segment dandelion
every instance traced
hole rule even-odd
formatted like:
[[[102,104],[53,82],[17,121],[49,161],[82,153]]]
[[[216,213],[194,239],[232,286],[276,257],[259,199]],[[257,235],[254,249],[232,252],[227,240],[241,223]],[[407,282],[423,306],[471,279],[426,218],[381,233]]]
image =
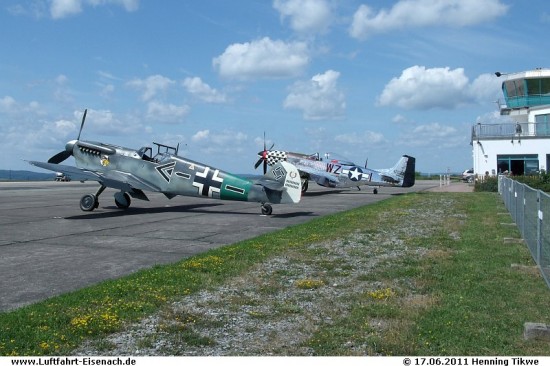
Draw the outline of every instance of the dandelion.
[[[303,280],[297,280],[294,285],[298,288],[303,289],[314,289],[322,287],[325,283],[321,280],[305,279],[301,279]]]
[[[394,291],[390,288],[385,288],[387,289],[380,289],[368,292],[367,295],[372,298],[376,300],[385,300],[396,295]]]

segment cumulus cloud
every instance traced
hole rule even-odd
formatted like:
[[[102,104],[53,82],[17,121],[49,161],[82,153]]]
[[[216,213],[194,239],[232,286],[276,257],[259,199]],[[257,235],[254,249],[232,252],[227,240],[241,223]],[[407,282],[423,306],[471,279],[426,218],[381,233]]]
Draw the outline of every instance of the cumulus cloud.
[[[193,95],[203,101],[209,103],[226,103],[226,95],[209,86],[208,84],[203,82],[200,77],[193,77],[191,78],[186,78],[182,83],[185,88],[187,92]]]
[[[332,19],[330,6],[326,0],[274,0],[273,6],[281,15],[282,20],[289,18],[290,27],[295,31],[299,33],[305,33],[309,34],[314,33],[323,33],[327,31]]]
[[[97,6],[108,5],[112,4],[122,6],[127,12],[136,11],[139,7],[139,0],[52,0],[50,6],[50,14],[53,19],[61,19],[81,13],[83,10],[83,6],[87,5],[96,7]]]
[[[185,105],[179,106],[168,103],[163,103],[156,101],[152,101],[148,103],[147,114],[147,118],[150,120],[156,121],[164,123],[177,123],[181,122],[184,117],[189,113],[190,107]]]
[[[334,137],[335,141],[347,144],[348,145],[377,145],[382,144],[387,142],[383,134],[376,132],[367,130],[362,133],[354,132],[346,134],[341,134]]]
[[[307,81],[298,81],[291,86],[290,91],[283,104],[285,109],[295,109],[302,110],[304,120],[338,119],[344,117],[346,105],[344,93],[338,88],[337,83],[340,73],[332,70],[328,70],[323,74],[317,74]]]
[[[213,59],[213,66],[223,78],[246,80],[257,78],[282,78],[298,76],[309,62],[309,57],[307,44],[303,42],[293,42],[287,43],[280,40],[271,40],[268,36],[251,42],[233,44],[227,47],[223,54]]]
[[[503,15],[508,11],[508,5],[502,4],[500,0],[487,0],[483,1],[475,0],[400,0],[390,10],[384,9],[377,12],[372,8],[364,4],[359,6],[353,17],[352,25],[349,30],[351,36],[358,39],[364,39],[376,33],[383,33],[398,29],[434,26],[439,25],[459,27],[485,23]]]
[[[428,124],[420,125],[409,131],[404,133],[400,138],[399,145],[410,147],[427,147],[437,149],[455,148],[467,145],[468,141],[468,134],[465,134],[463,130],[459,130],[454,127],[435,122]]]
[[[230,130],[217,131],[213,132],[209,130],[200,130],[192,136],[191,140],[199,149],[203,153],[209,154],[216,153],[232,153],[244,151],[245,142],[249,139],[247,135],[241,132]]]
[[[153,75],[144,80],[142,79],[135,79],[127,83],[127,85],[136,89],[143,91],[142,96],[142,101],[148,101],[155,97],[159,93],[167,91],[171,85],[176,83],[170,79],[160,75]]]
[[[3,112],[9,112],[13,110],[16,105],[16,102],[14,98],[10,96],[6,96],[2,98],[0,98],[0,111]]]
[[[497,98],[500,92],[499,81],[490,74],[483,74],[470,83],[462,68],[452,70],[448,67],[427,69],[423,66],[414,66],[404,70],[400,76],[392,79],[385,87],[378,99],[378,104],[382,106],[396,106],[407,109],[419,109],[423,110],[434,108],[452,109],[469,103],[493,101]]]

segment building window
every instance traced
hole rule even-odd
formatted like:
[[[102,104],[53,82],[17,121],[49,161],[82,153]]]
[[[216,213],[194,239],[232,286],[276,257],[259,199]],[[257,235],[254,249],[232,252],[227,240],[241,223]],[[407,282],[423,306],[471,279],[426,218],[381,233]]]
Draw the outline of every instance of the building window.
[[[535,116],[536,128],[536,134],[539,136],[546,136],[550,135],[550,114],[541,114]]]
[[[513,175],[529,175],[536,174],[539,169],[539,164],[538,155],[497,155],[497,170],[499,174],[507,173]]]

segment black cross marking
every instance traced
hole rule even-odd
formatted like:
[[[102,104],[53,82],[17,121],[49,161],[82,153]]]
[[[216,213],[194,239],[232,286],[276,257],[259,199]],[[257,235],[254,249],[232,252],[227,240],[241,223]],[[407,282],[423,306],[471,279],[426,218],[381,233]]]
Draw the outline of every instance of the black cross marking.
[[[194,178],[193,185],[198,188],[198,194],[203,196],[212,197],[215,191],[218,195],[224,179],[218,176],[219,172],[217,169],[213,171],[208,167],[205,167],[205,170],[201,173],[196,173]]]

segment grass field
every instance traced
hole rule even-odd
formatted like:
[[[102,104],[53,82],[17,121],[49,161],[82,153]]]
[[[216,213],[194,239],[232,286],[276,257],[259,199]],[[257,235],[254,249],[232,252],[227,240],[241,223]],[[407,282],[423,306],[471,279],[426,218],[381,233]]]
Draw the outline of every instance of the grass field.
[[[524,322],[550,323],[550,291],[536,270],[527,248],[520,244],[504,244],[503,237],[519,237],[518,230],[500,223],[512,221],[496,193],[415,193],[395,197],[373,205],[326,217],[209,252],[172,265],[155,267],[122,279],[107,282],[0,315],[0,355],[63,355],[74,354],[119,355],[493,355],[550,355],[549,343],[523,340]]]

